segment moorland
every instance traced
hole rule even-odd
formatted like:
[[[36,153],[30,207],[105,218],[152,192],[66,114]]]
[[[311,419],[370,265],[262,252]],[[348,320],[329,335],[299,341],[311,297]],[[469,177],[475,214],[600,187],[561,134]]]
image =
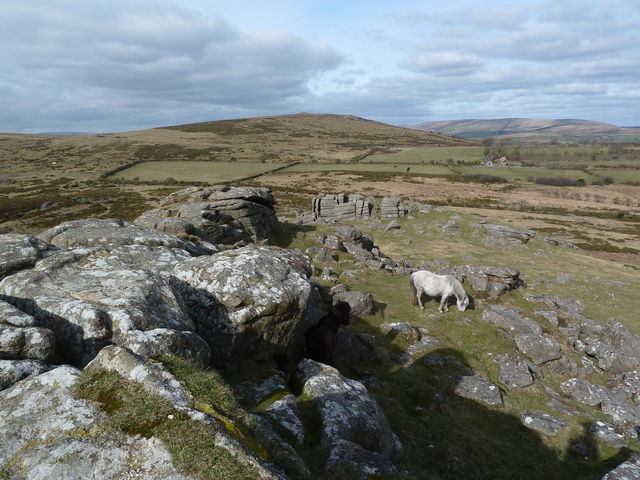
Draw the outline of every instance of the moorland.
[[[609,418],[597,407],[571,404],[563,414],[558,408],[560,385],[567,377],[565,370],[542,366],[543,373],[532,386],[504,391],[505,405],[495,409],[454,396],[452,378],[474,372],[500,385],[500,372],[494,357],[516,351],[509,335],[484,320],[483,311],[491,301],[519,311],[540,325],[544,334],[559,341],[570,362],[580,365],[581,357],[558,330],[547,324],[526,296],[551,295],[581,303],[584,315],[603,325],[619,322],[635,335],[640,335],[637,319],[640,257],[640,146],[629,143],[525,143],[499,140],[479,141],[391,126],[350,116],[300,114],[161,127],[144,131],[75,136],[0,134],[0,233],[36,233],[64,221],[92,217],[132,220],[171,193],[189,186],[224,184],[268,187],[274,194],[280,225],[272,243],[282,247],[317,252],[326,236],[334,234],[334,226],[308,221],[312,200],[318,193],[353,193],[374,197],[398,197],[418,204],[444,208],[413,210],[410,217],[397,219],[397,228],[387,229],[386,221],[353,223],[372,237],[382,253],[416,264],[427,262],[447,267],[467,264],[517,268],[527,287],[504,294],[499,300],[480,298],[476,309],[437,315],[432,301],[423,313],[408,303],[406,276],[372,268],[350,276],[357,264],[344,251],[326,265],[349,290],[372,293],[376,307],[373,316],[354,319],[350,330],[377,338],[377,361],[369,365],[337,364],[342,373],[353,378],[375,378],[373,393],[406,448],[400,465],[409,478],[600,478],[639,448],[637,439],[629,439],[623,447],[613,447],[587,434],[593,420]],[[418,362],[408,370],[394,359],[408,346],[406,337],[392,338],[382,330],[393,322],[410,322],[441,341],[431,355],[455,360],[443,365]],[[311,439],[298,450],[315,478],[341,478],[322,471],[328,453],[318,442],[318,417],[299,399],[301,415]],[[517,246],[486,242],[479,226],[487,222],[535,232],[534,240]],[[542,412],[562,418],[567,427],[557,436],[542,435],[524,428],[519,418],[524,411]],[[595,368],[581,378],[606,387],[613,377]],[[232,384],[244,374],[232,371],[215,381]],[[546,236],[574,244],[578,249],[545,243]],[[482,166],[482,161],[508,159],[502,166]],[[454,233],[445,228],[453,222]]]

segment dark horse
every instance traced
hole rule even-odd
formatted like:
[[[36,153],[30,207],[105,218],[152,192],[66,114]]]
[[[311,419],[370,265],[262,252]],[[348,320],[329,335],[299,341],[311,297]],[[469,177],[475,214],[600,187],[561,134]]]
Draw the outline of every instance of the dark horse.
[[[307,358],[329,365],[333,365],[333,357],[337,344],[338,329],[340,325],[349,325],[349,315],[351,308],[348,302],[338,301],[332,308],[332,312],[326,315],[315,325],[309,328],[305,334],[305,341]]]

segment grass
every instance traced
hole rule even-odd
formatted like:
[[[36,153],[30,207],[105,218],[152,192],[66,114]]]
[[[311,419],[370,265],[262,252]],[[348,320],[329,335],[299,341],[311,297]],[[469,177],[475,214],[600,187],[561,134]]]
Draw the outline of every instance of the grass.
[[[362,173],[375,173],[379,172],[390,173],[395,173],[404,175],[410,173],[429,175],[455,175],[450,169],[442,165],[412,165],[400,164],[370,163],[361,162],[353,164],[298,164],[283,171],[283,173],[323,172],[330,171]]]
[[[426,302],[425,312],[412,307],[408,301],[406,276],[375,270],[365,270],[356,278],[341,278],[350,289],[371,292],[379,306],[373,316],[352,322],[349,329],[375,335],[377,339],[376,356],[365,365],[341,364],[339,369],[352,379],[373,373],[382,386],[372,391],[407,450],[399,466],[409,472],[409,478],[431,479],[488,478],[562,479],[566,478],[597,479],[626,459],[627,451],[609,447],[594,438],[586,431],[592,420],[579,414],[568,416],[547,406],[548,396],[541,383],[525,388],[504,392],[505,407],[492,408],[457,397],[452,376],[479,372],[486,378],[499,384],[498,367],[492,360],[496,354],[514,352],[514,343],[493,326],[481,319],[481,309],[459,313],[453,308],[448,314],[429,316],[437,311],[436,302]],[[461,228],[453,241],[438,228],[451,217],[450,213],[431,212],[418,215],[412,220],[398,219],[404,233],[373,231],[375,241],[384,253],[417,261],[441,258],[453,265],[465,264],[507,266],[520,269],[529,288],[508,293],[495,302],[521,308],[526,316],[538,321],[546,333],[567,344],[541,317],[532,313],[541,307],[523,299],[525,295],[548,294],[581,299],[586,315],[605,324],[612,315],[636,334],[640,332],[634,313],[640,306],[640,299],[634,294],[640,286],[640,281],[634,272],[624,271],[614,264],[591,257],[582,252],[544,245],[538,238],[521,247],[501,248],[483,245],[481,231],[474,227],[477,217],[462,215],[457,221]],[[445,344],[428,352],[432,355],[451,356],[458,361],[439,368],[419,361],[407,370],[393,361],[400,354],[403,341],[386,335],[380,328],[383,323],[403,321],[426,328]],[[548,437],[527,429],[521,424],[520,415],[525,410],[548,413],[565,420],[567,427],[556,437]],[[321,465],[326,454],[311,440],[303,454],[310,464]],[[567,377],[548,371],[545,366],[543,384],[558,391],[558,384]],[[299,232],[288,239],[289,248],[309,246],[310,237]],[[572,453],[570,446],[581,438],[588,446],[587,458]],[[308,427],[314,429],[313,411],[302,414]],[[588,381],[606,385],[606,376],[596,373]],[[597,419],[603,416],[598,410],[580,406]],[[352,265],[341,260],[333,269],[338,272]],[[564,274],[571,278],[567,284],[555,280]],[[403,243],[406,238],[412,238],[410,246]],[[360,228],[366,231],[368,226],[361,223]]]
[[[215,162],[193,161],[155,161],[137,164],[110,176],[109,179],[114,179],[149,181],[164,181],[171,178],[177,181],[189,181],[206,182],[212,184],[228,182],[251,176],[262,174],[279,166],[269,163],[239,162]]]
[[[116,373],[110,372],[94,372],[84,371],[76,386],[77,394],[82,398],[98,402],[107,415],[109,427],[130,435],[141,435],[147,438],[154,436],[161,439],[171,454],[173,463],[180,471],[198,480],[212,480],[222,478],[236,480],[250,480],[256,478],[256,473],[249,468],[240,464],[229,452],[215,445],[215,432],[211,426],[190,419],[186,414],[175,411],[167,399],[147,392],[140,384],[125,380]]]
[[[460,166],[455,169],[465,174],[480,174],[484,173],[499,176],[511,181],[518,179],[525,180],[529,177],[544,176],[554,177],[561,176],[565,176],[573,179],[584,178],[589,184],[598,178],[588,174],[581,170],[561,169],[536,168],[500,167],[495,167],[489,168],[477,166]]]
[[[618,169],[611,169],[595,168],[591,171],[595,174],[601,177],[610,177],[614,183],[640,183],[640,169],[626,169],[622,168]]]
[[[475,146],[454,146],[452,147],[422,147],[406,149],[396,153],[381,154],[371,155],[366,158],[367,161],[378,163],[407,163],[414,164],[431,163],[446,164],[450,158],[455,162],[459,161],[463,163],[478,163],[482,161],[484,157],[483,152],[483,147]]]

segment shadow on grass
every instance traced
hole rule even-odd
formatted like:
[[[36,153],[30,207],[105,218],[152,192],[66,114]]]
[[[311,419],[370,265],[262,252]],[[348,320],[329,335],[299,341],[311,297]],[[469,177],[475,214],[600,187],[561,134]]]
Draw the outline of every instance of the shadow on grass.
[[[400,363],[408,340],[394,332],[387,333],[363,321],[355,321],[352,328],[357,331],[376,335],[377,343],[374,354],[364,362],[356,357],[337,357],[336,365],[344,375],[364,383],[383,409],[396,433],[405,447],[405,453],[398,466],[407,473],[407,479],[529,479],[533,480],[600,479],[606,473],[628,459],[629,451],[623,448],[610,458],[605,458],[592,434],[588,430],[589,424],[584,424],[582,432],[576,433],[564,443],[567,447],[553,447],[543,441],[543,435],[524,426],[519,417],[506,413],[499,407],[495,408],[457,395],[455,390],[458,377],[474,374],[461,351],[444,347],[432,349],[409,365]],[[578,442],[584,446],[581,452],[576,452],[570,447]]]
[[[283,248],[288,248],[296,239],[298,235],[316,231],[316,227],[308,225],[301,225],[285,222],[280,222],[273,234],[270,244]]]

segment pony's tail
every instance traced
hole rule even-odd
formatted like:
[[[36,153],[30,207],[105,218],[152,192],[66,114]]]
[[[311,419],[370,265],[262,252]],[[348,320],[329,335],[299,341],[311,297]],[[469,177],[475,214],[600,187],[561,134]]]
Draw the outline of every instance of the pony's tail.
[[[413,306],[417,306],[418,304],[417,291],[413,281],[413,277],[410,276],[409,287],[410,285],[410,299]]]

